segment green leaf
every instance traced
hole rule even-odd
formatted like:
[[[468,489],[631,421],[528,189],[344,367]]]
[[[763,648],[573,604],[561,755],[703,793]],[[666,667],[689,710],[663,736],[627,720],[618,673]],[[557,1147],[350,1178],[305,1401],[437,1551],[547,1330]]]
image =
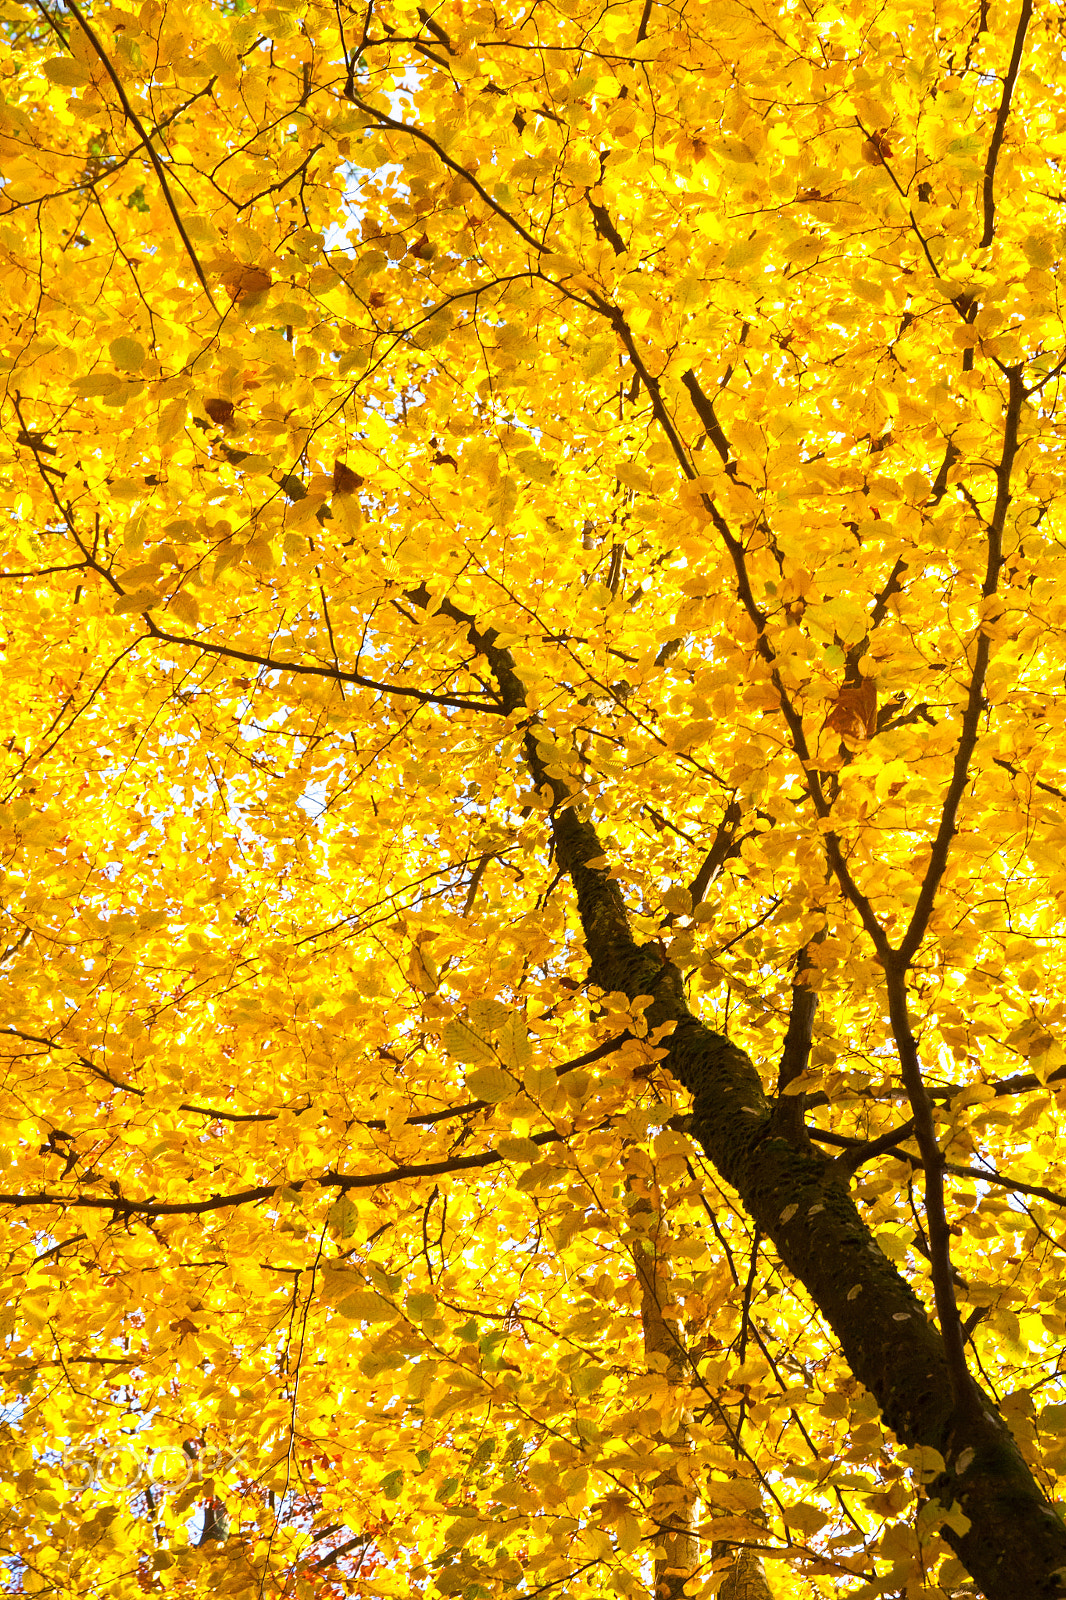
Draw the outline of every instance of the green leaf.
[[[497,1140],[496,1147],[500,1154],[508,1161],[531,1163],[542,1158],[541,1148],[530,1138],[509,1136]]]
[[[109,352],[116,367],[122,370],[139,370],[144,364],[146,357],[146,350],[140,342],[131,337],[121,336],[110,343]]]
[[[397,1309],[372,1290],[358,1290],[341,1301],[337,1307],[340,1314],[349,1320],[370,1323],[390,1321],[396,1319]]]
[[[598,1391],[608,1375],[607,1369],[599,1367],[587,1366],[578,1369],[571,1374],[571,1384],[575,1395],[579,1398],[587,1398]]]
[[[305,326],[309,319],[307,310],[302,306],[294,302],[284,302],[269,308],[269,319],[275,326],[284,326],[301,327]],[[267,313],[261,314],[261,320],[265,320]]]
[[[140,589],[131,594],[122,595],[115,603],[112,609],[115,614],[140,614],[150,610],[159,604],[160,598],[158,591],[151,589]]]
[[[73,381],[71,386],[80,398],[109,397],[117,395],[123,388],[123,380],[113,372],[87,374]]]
[[[559,1080],[554,1070],[548,1067],[528,1066],[523,1073],[523,1086],[532,1099],[536,1100],[554,1090]]]

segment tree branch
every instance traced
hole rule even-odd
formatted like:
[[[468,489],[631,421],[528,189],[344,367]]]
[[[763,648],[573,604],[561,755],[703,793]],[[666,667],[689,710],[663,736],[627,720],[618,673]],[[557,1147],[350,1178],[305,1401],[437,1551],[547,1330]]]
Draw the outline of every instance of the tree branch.
[[[323,1570],[343,1556],[358,1548],[363,1550],[372,1542],[373,1534],[358,1534],[329,1552],[313,1564],[316,1572]]]
[[[178,211],[163,168],[144,126],[131,104],[115,69],[95,33],[83,15],[75,0],[64,0],[65,4],[74,16],[91,46],[101,61],[117,92],[124,114],[140,137],[158,180],[168,207],[196,275],[214,311],[220,315],[210,290],[202,267]]]
[[[411,686],[388,684],[371,679],[360,673],[333,668],[279,660],[197,639],[170,633],[157,625],[149,613],[143,613],[143,619],[151,637],[166,642],[254,665],[273,671],[316,676],[373,690],[384,695],[412,698],[423,704],[446,706],[480,713],[501,714],[499,708],[490,703],[418,689]]]
[[[1006,1079],[990,1081],[973,1085],[926,1087],[931,1100],[949,1104],[953,1098],[968,1092],[971,1087],[991,1090],[996,1098],[1046,1089],[1055,1084],[1066,1081],[1066,1066],[1050,1073],[1045,1082],[1033,1073],[1018,1074]],[[808,1097],[807,1110],[830,1104],[829,1097],[820,1091]],[[891,1097],[879,1092],[876,1098],[881,1099]],[[900,1096],[905,1097],[905,1090],[900,1090]]]
[[[954,1403],[959,1416],[980,1405],[968,1367],[954,1285],[954,1273],[951,1258],[951,1235],[946,1213],[944,1190],[944,1157],[936,1135],[931,1102],[926,1090],[909,1016],[905,964],[897,958],[886,969],[890,1022],[912,1111],[916,1137],[925,1167],[925,1202],[929,1236],[931,1272],[937,1313],[945,1346]]]
[[[1027,28],[1032,15],[1032,0],[1022,0],[1011,59],[1004,82],[1001,100],[986,159],[983,178],[983,230],[980,242],[980,248],[986,248],[992,243],[995,227],[994,185],[997,162],[1003,140],[1012,97],[1021,62]]]
[[[692,369],[683,374],[682,379],[707,435],[718,452],[727,473],[735,480],[738,472],[737,464],[715,412],[713,402],[702,389]]]
[[[864,1141],[857,1139],[853,1141],[853,1146],[836,1159],[836,1164],[843,1173],[853,1174],[860,1166],[884,1153],[903,1154],[899,1150],[899,1144],[914,1133],[914,1117],[872,1140]],[[808,1129],[808,1134],[813,1137],[820,1138],[820,1134]],[[823,1142],[837,1143],[837,1136]]]
[[[742,816],[740,804],[734,798],[726,807],[707,855],[688,888],[694,908],[701,903],[712,880],[728,859],[735,849],[736,831]]]
[[[413,1115],[403,1120],[405,1126],[427,1126],[469,1115],[488,1108],[489,1102],[481,1099],[428,1113]],[[177,1110],[213,1119],[238,1123],[275,1121],[282,1113],[278,1111],[239,1114],[212,1107],[200,1106],[183,1102],[178,1105]],[[631,1037],[627,1032],[553,1068],[556,1076],[561,1077],[603,1059],[617,1050]],[[83,1057],[79,1057],[79,1063],[87,1070],[116,1088],[142,1098],[148,1093],[145,1089],[115,1077],[103,1068]],[[56,1050],[66,1048],[58,1043],[24,1033],[9,1026],[3,1033]],[[386,1129],[385,1120],[369,1119],[359,1125],[376,1130]],[[314,1108],[312,1103],[306,1106],[282,1108],[297,1117]]]
[[[897,1143],[888,1144],[884,1142],[890,1137],[896,1140],[907,1137],[912,1125],[908,1122],[893,1130],[881,1139],[868,1141],[807,1125],[806,1130],[812,1140],[854,1152],[858,1159],[853,1166],[863,1164],[877,1154],[887,1154],[918,1169],[924,1168],[924,1161],[921,1156],[900,1147]],[[1033,1185],[1009,1177],[991,1168],[971,1167],[945,1161],[942,1170],[955,1176],[966,1177],[1020,1193],[1044,1199],[1058,1207],[1066,1207],[1066,1195],[1043,1186]],[[838,1157],[834,1164],[847,1171],[852,1164],[843,1157]]]
[[[55,1206],[62,1210],[85,1209],[109,1211],[116,1217],[159,1217],[173,1215],[196,1215],[269,1200],[284,1190],[301,1191],[309,1181],[319,1187],[337,1189],[342,1192],[486,1167],[504,1162],[507,1158],[494,1149],[482,1153],[415,1165],[401,1165],[383,1172],[355,1174],[326,1173],[314,1179],[266,1184],[223,1195],[216,1194],[199,1201],[164,1202],[149,1198],[137,1200],[115,1193],[109,1198],[79,1195],[66,1195],[45,1191],[30,1194],[0,1193],[0,1205],[18,1209],[33,1206]],[[563,1136],[553,1129],[531,1136],[531,1141],[539,1146],[561,1141]]]
[[[809,947],[825,938],[824,928],[798,951],[792,989],[789,1020],[779,1070],[773,1119],[774,1128],[793,1144],[805,1143],[804,1119],[804,1097],[802,1093],[788,1094],[787,1089],[806,1069],[811,1049],[813,1024],[817,1009],[817,990],[802,980],[812,967]]]
[[[967,699],[949,783],[930,857],[907,930],[898,948],[899,961],[908,966],[924,936],[947,863],[956,828],[959,807],[969,781],[970,762],[975,749],[984,705],[984,685],[991,652],[990,635],[982,629],[977,637]],[[1011,498],[1010,486],[1012,472],[1019,445],[1019,426],[1025,395],[1021,366],[1012,367],[1008,372],[1008,392],[1001,457],[996,470],[997,492],[992,519],[988,527],[986,567],[981,593],[983,601],[991,598],[996,592],[1003,559],[1002,546],[1006,517]]]
[[[957,1365],[911,1287],[872,1239],[834,1162],[811,1146],[798,1148],[774,1133],[771,1110],[750,1057],[689,1010],[681,972],[654,947],[637,945],[625,904],[594,827],[581,816],[565,782],[550,777],[538,750],[535,720],[527,720],[525,759],[535,786],[550,797],[548,815],[557,863],[571,876],[589,958],[591,981],[602,989],[653,1000],[644,1015],[667,1046],[663,1067],[694,1096],[688,1127],[723,1179],[736,1190],[751,1220],[772,1241],[784,1265],[804,1284],[837,1337],[852,1372],[876,1396],[886,1421],[902,1441],[936,1447],[945,1461],[944,1471],[927,1487],[930,1496],[949,1506],[956,1501],[969,1520],[966,1533],[944,1530],[989,1600],[1014,1600],[1022,1591],[1053,1595],[1047,1575],[1066,1566],[1066,1527],[1049,1506],[992,1399],[974,1388],[977,1404],[962,1408],[951,1403]],[[471,642],[482,649],[497,680],[501,701],[513,716],[525,707],[525,691],[509,652],[497,646],[495,633],[463,615]]]

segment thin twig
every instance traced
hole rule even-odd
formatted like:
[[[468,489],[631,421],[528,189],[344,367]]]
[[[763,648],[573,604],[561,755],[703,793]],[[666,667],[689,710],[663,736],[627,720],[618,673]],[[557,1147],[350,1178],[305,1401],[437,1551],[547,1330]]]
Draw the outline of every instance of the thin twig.
[[[351,103],[370,117],[374,118],[377,126],[406,135],[428,146],[448,169],[468,183],[488,207],[504,221],[539,255],[549,253],[549,246],[538,240],[521,225],[502,205],[493,198],[473,174],[451,157],[440,143],[421,128],[390,116],[380,108],[361,100],[353,93],[350,97]]]
[[[748,1273],[743,1293],[738,1348],[738,1365],[743,1366],[745,1358],[752,1297],[761,1236],[757,1226],[753,1234]],[[738,1412],[735,1433],[737,1447],[739,1445],[745,1418],[746,1394],[742,1394]]]
[[[559,1078],[596,1062],[615,1052],[632,1037],[627,1031],[560,1065],[552,1069]],[[489,1102],[481,1099],[436,1111],[413,1115],[405,1119],[404,1126],[429,1126],[444,1121],[468,1116],[488,1108]],[[281,1111],[238,1114],[220,1109],[183,1102],[178,1105],[177,1110],[213,1119],[238,1123],[275,1121],[282,1115]],[[147,1092],[144,1088],[117,1078],[101,1067],[83,1057],[79,1057],[79,1063],[88,1071],[116,1088],[143,1098]],[[0,1031],[0,1039],[6,1034],[56,1050],[67,1048],[56,1042],[10,1028]],[[388,1124],[382,1119],[369,1119],[359,1124],[367,1129],[384,1130]],[[312,1102],[303,1107],[284,1107],[283,1111],[300,1116],[315,1108]],[[8,1059],[20,1059],[18,1054]]]
[[[150,636],[158,640],[241,661],[273,671],[317,676],[370,689],[384,695],[413,698],[423,704],[446,706],[497,715],[505,714],[499,707],[460,696],[441,694],[408,686],[383,683],[369,678],[361,673],[276,659],[220,645],[204,640],[173,634],[159,627],[148,613],[143,613],[143,620]]]
[[[943,1171],[954,1176],[965,1177],[1016,1192],[1044,1199],[1058,1207],[1066,1208],[1066,1195],[1043,1186],[1029,1184],[1003,1174],[996,1170],[965,1166],[949,1162],[943,1162]],[[818,1142],[850,1150],[860,1147],[865,1151],[871,1142],[825,1130],[808,1124],[806,1130],[810,1138]],[[924,1168],[925,1163],[920,1155],[894,1144],[886,1147],[877,1153],[889,1155],[918,1169]],[[902,1130],[896,1129],[897,1137]],[[865,1154],[863,1160],[870,1159]]]

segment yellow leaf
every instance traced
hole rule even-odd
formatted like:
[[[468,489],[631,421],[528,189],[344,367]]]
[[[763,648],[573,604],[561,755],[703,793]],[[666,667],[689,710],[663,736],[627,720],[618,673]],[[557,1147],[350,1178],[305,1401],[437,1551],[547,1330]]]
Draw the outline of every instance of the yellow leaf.
[[[187,402],[183,399],[174,399],[160,409],[156,430],[157,441],[165,443],[172,439],[183,429],[187,412]]]
[[[485,1064],[466,1074],[466,1092],[473,1097],[495,1103],[508,1099],[518,1092],[518,1085],[512,1077],[503,1067],[493,1064]]]
[[[43,66],[44,73],[50,82],[66,87],[81,88],[90,82],[91,74],[82,63],[70,57],[57,57],[46,61]]]
[[[1053,1592],[1066,1544],[1041,1507],[1066,1458],[1055,1416],[1066,1309],[1053,1258],[1066,1042],[1066,463],[1062,446],[1063,66],[1053,5],[1027,31],[995,172],[982,172],[1019,22],[1011,7],[919,6],[644,6],[389,5],[368,24],[326,5],[101,4],[28,9],[7,0],[0,113],[2,425],[0,932],[0,1263],[5,1403],[0,1474],[6,1588],[123,1597],[138,1583],[229,1596],[344,1589],[380,1596],[624,1595],[730,1586],[716,1540],[808,1562],[778,1588],[1003,1588]],[[903,1080],[913,1034],[944,1157],[947,1223],[986,1406],[1019,1440],[1004,1490],[959,1416],[950,1452],[974,1527],[968,1576],[928,1542],[959,1511],[920,1505],[948,1445],[929,1282],[924,1174],[869,1142],[907,1121]],[[701,1570],[670,1570],[695,1517]],[[757,1241],[780,1221],[787,1260]]]
[[[189,625],[194,625],[199,621],[200,611],[198,603],[193,595],[188,590],[178,590],[171,596],[168,609],[173,613],[183,622]]]
[[[480,1035],[464,1021],[456,1019],[444,1025],[441,1031],[441,1040],[446,1050],[457,1059],[467,1064],[491,1061],[495,1059],[491,1043]]]
[[[135,371],[143,367],[146,357],[145,347],[137,340],[126,335],[112,341],[109,347],[110,358],[120,370]]]
[[[161,598],[158,591],[154,589],[144,588],[121,596],[115,601],[112,610],[117,614],[124,614],[143,613],[151,610],[159,604]]]
[[[506,1067],[518,1077],[522,1077],[528,1064],[532,1061],[532,1044],[528,1030],[522,1017],[518,1012],[510,1012],[499,1031],[496,1047],[500,1059]]]
[[[790,1528],[797,1528],[805,1538],[809,1538],[817,1533],[829,1519],[827,1513],[819,1507],[806,1502],[798,1502],[785,1507],[784,1514],[786,1522]]]

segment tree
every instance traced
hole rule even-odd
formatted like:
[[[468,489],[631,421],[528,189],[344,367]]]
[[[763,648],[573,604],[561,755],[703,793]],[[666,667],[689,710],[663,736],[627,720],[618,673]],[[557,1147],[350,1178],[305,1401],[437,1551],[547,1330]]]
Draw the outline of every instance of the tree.
[[[1061,19],[1052,8],[715,5],[528,8],[471,4],[109,6],[4,0],[0,212],[4,401],[3,1251],[8,1283],[3,1548],[16,1592],[503,1595],[894,1594],[1066,1594],[1059,1292],[1063,799],[1061,166],[1066,150]]]

